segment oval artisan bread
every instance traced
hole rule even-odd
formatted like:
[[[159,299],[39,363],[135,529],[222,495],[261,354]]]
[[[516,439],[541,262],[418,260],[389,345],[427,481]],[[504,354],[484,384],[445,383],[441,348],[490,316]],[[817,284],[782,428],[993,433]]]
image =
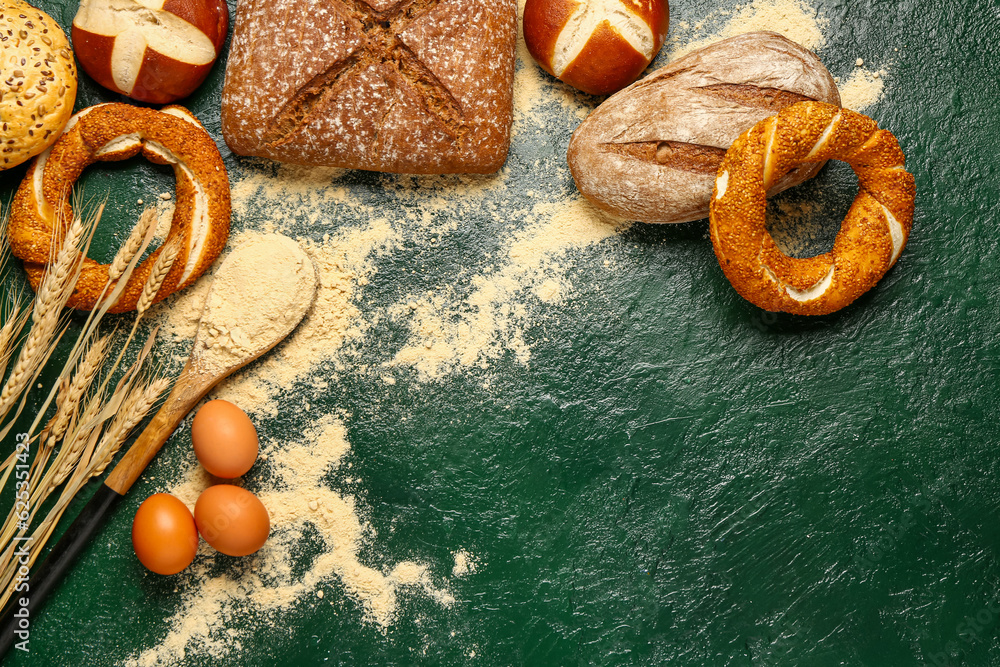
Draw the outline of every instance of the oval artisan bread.
[[[757,32],[730,38],[690,53],[647,76],[609,98],[586,118],[570,140],[567,158],[579,191],[597,207],[623,218],[652,223],[675,223],[707,218],[714,179],[727,149],[742,132],[796,102],[816,100],[840,106],[840,95],[831,75],[811,51],[775,33]],[[823,163],[810,163],[793,170],[773,184],[769,194],[782,191],[817,174]]]
[[[633,82],[652,61],[664,42],[669,27],[669,8],[666,0],[527,0],[524,8],[523,29],[526,46],[534,59],[544,70],[568,84],[584,92],[602,95],[614,92]]]
[[[240,0],[223,89],[221,117],[223,136],[233,152],[295,163],[405,173],[493,173],[504,165],[509,147],[512,116],[514,53],[517,29],[515,0],[416,0],[412,2],[333,0]]]
[[[2,144],[0,151],[0,170],[11,168],[40,153],[54,143],[72,114],[77,88],[77,74],[71,49],[64,33],[49,15],[20,0],[0,0],[0,116]]]

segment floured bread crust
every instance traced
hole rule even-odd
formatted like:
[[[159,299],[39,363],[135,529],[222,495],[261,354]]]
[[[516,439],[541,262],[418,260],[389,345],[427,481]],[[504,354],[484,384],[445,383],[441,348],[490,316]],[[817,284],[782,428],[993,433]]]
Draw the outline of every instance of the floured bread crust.
[[[405,173],[495,172],[504,164],[509,146],[517,11],[513,0],[278,0],[245,0],[239,5],[222,98],[222,130],[226,141],[236,154],[260,156],[287,162]]]
[[[20,0],[0,0],[0,136],[2,140],[0,151],[0,170],[17,166],[52,145],[72,114],[77,88],[77,73],[72,52],[65,34],[49,15]]]
[[[686,222],[707,217],[714,178],[727,149],[738,136],[758,122],[800,101],[815,100],[840,105],[839,93],[831,75],[814,53],[774,32],[757,32],[726,39],[691,53],[659,69],[609,98],[590,114],[572,136],[566,157],[579,191],[598,208],[630,220],[654,223]],[[814,176],[823,165],[810,163],[792,171],[773,185],[772,195]]]

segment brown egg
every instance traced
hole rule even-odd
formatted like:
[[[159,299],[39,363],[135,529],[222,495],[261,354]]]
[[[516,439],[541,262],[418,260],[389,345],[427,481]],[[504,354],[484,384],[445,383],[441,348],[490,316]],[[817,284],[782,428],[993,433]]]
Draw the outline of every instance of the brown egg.
[[[196,556],[198,545],[198,533],[191,512],[177,497],[164,493],[157,493],[147,498],[139,507],[134,518],[132,530],[132,539],[134,550],[141,563],[150,570],[156,573],[165,575],[174,574],[186,568]]]
[[[214,548],[220,552],[231,556],[244,556],[256,552],[266,542],[270,528],[269,514],[257,496],[242,488],[227,484],[219,484],[208,488],[201,494],[196,502],[194,516],[198,529],[204,539]]]
[[[235,405],[225,400],[214,400],[208,402],[199,409],[192,423],[191,432],[192,441],[195,453],[202,466],[211,474],[226,479],[231,479],[244,474],[251,468],[258,454],[258,436],[253,424],[245,412]]]

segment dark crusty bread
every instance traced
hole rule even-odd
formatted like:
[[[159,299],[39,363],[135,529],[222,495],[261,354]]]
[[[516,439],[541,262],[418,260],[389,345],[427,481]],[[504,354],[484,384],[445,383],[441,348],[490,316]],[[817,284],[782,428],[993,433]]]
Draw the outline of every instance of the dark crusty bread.
[[[233,152],[295,163],[406,173],[493,173],[503,165],[509,148],[516,27],[515,0],[240,0],[222,97],[222,132]]]
[[[773,32],[756,32],[725,39],[681,57],[610,97],[589,115],[572,136],[567,157],[572,174],[581,193],[598,207],[626,219],[657,223],[685,222],[707,217],[715,175],[729,146],[742,132],[797,101],[816,100],[840,106],[840,94],[829,72],[811,51]],[[769,194],[784,190],[815,175],[823,165],[811,162],[792,171],[776,183]]]

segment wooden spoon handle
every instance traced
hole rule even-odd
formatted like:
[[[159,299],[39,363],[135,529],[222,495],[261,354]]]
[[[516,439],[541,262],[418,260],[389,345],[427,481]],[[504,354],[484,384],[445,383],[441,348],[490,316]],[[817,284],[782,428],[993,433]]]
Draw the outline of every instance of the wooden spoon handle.
[[[105,480],[105,484],[120,495],[124,495],[138,478],[176,428],[180,422],[209,390],[226,376],[203,373],[189,362],[185,367],[161,408]]]
[[[30,594],[14,595],[0,616],[0,659],[8,652],[15,640],[16,633],[22,641],[28,639],[28,633],[20,628],[15,613],[25,614],[33,619],[47,597],[69,569],[121,497],[106,486],[101,484],[97,491],[38,568],[30,574]]]

